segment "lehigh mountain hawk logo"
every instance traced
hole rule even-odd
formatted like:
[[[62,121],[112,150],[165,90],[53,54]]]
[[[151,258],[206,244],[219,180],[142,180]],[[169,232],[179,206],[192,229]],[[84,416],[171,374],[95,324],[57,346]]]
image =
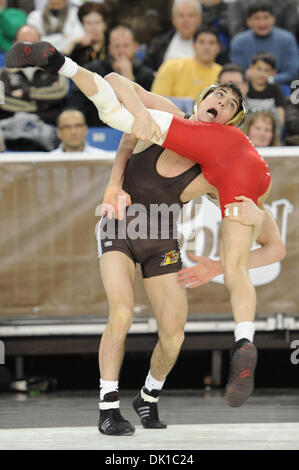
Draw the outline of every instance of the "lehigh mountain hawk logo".
[[[164,257],[164,258],[160,265],[161,266],[165,266],[176,263],[179,261],[179,251],[173,250],[172,250],[161,256]]]

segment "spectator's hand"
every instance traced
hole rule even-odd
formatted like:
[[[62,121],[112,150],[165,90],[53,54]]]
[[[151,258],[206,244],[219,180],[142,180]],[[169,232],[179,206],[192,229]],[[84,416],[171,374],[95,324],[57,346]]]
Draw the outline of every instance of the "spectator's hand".
[[[103,216],[107,215],[108,219],[123,219],[124,217],[126,207],[132,204],[130,195],[124,191],[121,187],[117,185],[109,184],[106,189],[101,210],[101,215]]]
[[[125,56],[123,56],[113,61],[112,67],[115,72],[133,81],[135,79],[133,71],[133,65],[131,61]]]
[[[234,199],[241,201],[238,203],[231,203],[225,205],[225,217],[230,220],[239,222],[240,223],[246,225],[258,226],[262,224],[265,216],[264,210],[259,209],[257,205],[250,199],[244,196],[239,196]]]
[[[143,113],[135,117],[135,119],[132,128],[132,134],[138,139],[145,141],[150,141],[154,138],[157,142],[163,136],[159,127],[152,118],[149,112],[145,108]]]
[[[83,47],[90,46],[92,43],[92,37],[89,35],[87,34],[83,36],[77,40],[77,44],[78,43]]]
[[[195,266],[183,269],[178,272],[177,278],[180,285],[187,287],[191,289],[203,285],[207,283],[216,276],[221,273],[220,266],[219,262],[213,260],[207,257],[203,256],[197,256],[191,253],[187,253],[190,259],[197,262]]]

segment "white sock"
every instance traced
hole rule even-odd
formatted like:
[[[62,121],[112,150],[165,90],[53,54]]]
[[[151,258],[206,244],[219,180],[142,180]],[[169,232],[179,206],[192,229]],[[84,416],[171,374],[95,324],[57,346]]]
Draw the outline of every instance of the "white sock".
[[[109,116],[117,111],[121,109],[121,104],[116,95],[112,87],[103,77],[96,73],[93,73],[94,82],[97,87],[98,91],[95,95],[89,96],[88,97],[95,105],[100,113],[105,117],[106,115]],[[132,116],[132,122],[134,119]]]
[[[248,321],[244,321],[237,324],[236,325],[234,334],[235,336],[235,341],[237,341],[243,338],[245,338],[252,342],[253,342],[254,335],[255,331],[255,326],[253,322]]]
[[[155,390],[161,390],[164,384],[165,380],[163,381],[159,381],[152,377],[150,370],[146,378],[145,384],[145,388],[150,392],[154,389]]]
[[[114,392],[112,391],[118,392],[118,381],[108,381],[101,379],[100,380],[100,400],[103,400],[105,395],[110,392]]]
[[[78,69],[78,64],[68,57],[65,57],[65,62],[61,68],[59,69],[58,73],[70,78],[71,77],[77,73]]]

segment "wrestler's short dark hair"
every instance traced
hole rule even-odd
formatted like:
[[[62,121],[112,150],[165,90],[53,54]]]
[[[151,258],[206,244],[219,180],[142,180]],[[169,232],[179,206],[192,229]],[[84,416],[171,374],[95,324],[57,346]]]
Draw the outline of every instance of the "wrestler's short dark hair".
[[[226,72],[236,72],[241,74],[243,81],[247,81],[246,77],[246,73],[245,69],[241,66],[237,64],[233,63],[226,63],[223,67],[218,76],[218,80],[222,81],[221,80],[221,76]]]
[[[213,91],[219,89],[223,88],[226,89],[228,88],[229,89],[238,97],[239,105],[236,114],[240,111],[241,111],[243,106],[242,103],[244,99],[244,98],[240,89],[234,82],[228,81],[230,82],[221,82],[215,87]]]
[[[217,40],[218,43],[219,41],[219,39],[217,30],[215,28],[204,25],[200,25],[196,30],[193,36],[193,42],[195,42],[200,34],[207,33],[211,34],[215,36]]]
[[[272,15],[274,15],[274,11],[272,2],[269,0],[251,0],[248,5],[247,10],[247,18],[251,17],[254,14],[258,12],[268,12]]]
[[[276,60],[275,56],[271,53],[267,51],[261,51],[254,55],[254,56],[251,63],[253,65],[257,63],[258,61],[262,61],[271,66],[272,69],[276,69]]]

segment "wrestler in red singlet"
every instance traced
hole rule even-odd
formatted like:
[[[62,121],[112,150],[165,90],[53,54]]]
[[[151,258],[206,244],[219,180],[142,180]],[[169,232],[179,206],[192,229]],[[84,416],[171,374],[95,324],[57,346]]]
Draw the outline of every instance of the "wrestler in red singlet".
[[[248,138],[242,131],[235,127],[222,124],[185,120],[181,118],[174,116],[165,140],[162,146],[198,163],[201,167],[204,175],[208,182],[218,189],[222,214],[224,218],[224,205],[235,201],[235,197],[242,195],[252,199],[256,204],[259,197],[265,193],[269,186],[271,179],[270,171],[266,163],[253,146]]]

